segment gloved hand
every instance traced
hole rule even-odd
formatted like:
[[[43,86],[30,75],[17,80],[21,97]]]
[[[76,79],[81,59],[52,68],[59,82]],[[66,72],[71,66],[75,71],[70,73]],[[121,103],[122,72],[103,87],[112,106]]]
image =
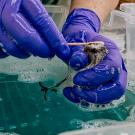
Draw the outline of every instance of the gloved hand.
[[[0,53],[0,58],[7,57],[5,56],[11,55],[20,58],[26,58],[30,56],[32,54],[35,56],[37,56],[45,58],[50,58],[54,56],[55,54],[59,57],[65,61],[68,59],[70,53],[70,49],[69,48],[66,44],[66,42],[62,35],[58,30],[55,24],[49,15],[40,1],[41,0],[0,0],[0,40],[1,44]]]
[[[76,9],[70,13],[63,28],[63,34],[67,42],[86,42],[103,41],[105,45],[108,50],[108,53],[104,58],[99,64],[92,68],[81,71],[80,71],[74,76],[73,80],[74,86],[65,88],[63,92],[65,97],[71,101],[75,103],[80,103],[81,101],[82,100],[87,102],[99,104],[103,104],[110,103],[111,101],[119,99],[124,93],[125,91],[127,80],[127,73],[123,60],[119,51],[119,50],[114,42],[98,33],[100,28],[100,21],[96,14],[93,11],[85,9]],[[71,50],[72,55],[69,61],[69,65],[76,70],[82,69],[83,68],[87,66],[89,62],[89,59],[87,55],[83,52],[84,46],[73,46],[72,45]]]

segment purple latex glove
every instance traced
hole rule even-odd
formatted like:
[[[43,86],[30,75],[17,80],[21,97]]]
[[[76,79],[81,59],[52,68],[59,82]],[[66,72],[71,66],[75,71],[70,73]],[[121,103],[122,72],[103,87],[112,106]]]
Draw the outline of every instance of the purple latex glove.
[[[126,86],[127,80],[127,73],[123,60],[119,51],[119,50],[114,42],[98,33],[100,28],[100,21],[96,14],[93,11],[85,9],[76,9],[70,13],[63,28],[63,32],[64,36],[68,43],[69,42],[84,42],[103,41],[107,49],[108,49],[108,53],[104,58],[99,64],[92,68],[81,71],[80,71],[73,77],[74,86],[65,88],[63,92],[65,97],[71,101],[75,103],[80,103],[81,101],[82,100],[88,102],[99,104],[105,104],[117,99],[118,99],[124,94]],[[70,66],[75,69],[77,70],[83,68],[88,65],[89,61],[88,57],[83,51],[84,47],[82,46],[73,46],[72,48],[71,46],[71,51],[72,55],[70,60],[69,61]]]
[[[2,58],[7,56],[10,55],[20,58],[26,58],[30,56],[32,54],[35,56],[37,56],[45,58],[50,58],[54,56],[55,54],[60,58],[65,61],[69,58],[70,50],[68,46],[67,47],[66,42],[62,35],[58,30],[55,24],[49,15],[40,1],[41,0],[0,0],[0,41],[2,44],[0,50],[0,57]]]

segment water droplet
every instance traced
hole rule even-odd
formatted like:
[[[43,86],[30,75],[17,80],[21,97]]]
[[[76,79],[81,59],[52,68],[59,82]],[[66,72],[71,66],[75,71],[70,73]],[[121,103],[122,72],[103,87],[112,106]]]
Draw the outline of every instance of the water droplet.
[[[111,73],[114,74],[115,72],[115,68],[111,68]]]

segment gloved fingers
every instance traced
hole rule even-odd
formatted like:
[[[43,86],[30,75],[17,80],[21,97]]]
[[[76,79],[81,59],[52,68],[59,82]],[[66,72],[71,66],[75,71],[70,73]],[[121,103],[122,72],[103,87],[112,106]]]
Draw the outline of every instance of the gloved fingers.
[[[126,72],[123,70],[118,81],[112,81],[112,80],[108,82],[105,84],[101,85],[94,89],[90,88],[82,87],[81,88],[77,86],[65,88],[63,92],[64,96],[69,100],[74,103],[78,103],[82,100],[84,100],[91,103],[102,104],[106,104],[112,102],[113,100],[117,100],[123,95],[125,91],[125,86],[127,85],[123,85],[121,84],[126,84],[126,80],[127,78],[125,76]],[[123,81],[125,82],[120,82]]]
[[[75,86],[74,88],[70,87],[66,87],[63,91],[63,95],[69,100],[74,103],[79,103],[80,102],[80,98],[77,91],[79,90],[76,91]]]
[[[90,62],[88,55],[84,53],[82,49],[84,49],[80,46],[76,46],[78,47],[73,47],[72,49],[72,53],[71,57],[69,61],[69,64],[73,69],[78,70],[79,70],[87,66]]]
[[[8,57],[8,54],[3,51],[1,47],[0,48],[0,58],[4,58]],[[1,43],[0,42],[0,44],[1,44]]]
[[[120,54],[118,50],[114,48],[108,50],[108,54],[102,59],[104,60],[101,60],[101,62],[92,68],[89,68],[89,66],[85,69],[84,70],[79,72],[74,78],[73,80],[76,85],[85,86],[97,86],[103,83],[105,83],[111,80],[115,80],[116,77],[117,79],[117,75],[118,77],[121,71],[122,59]]]
[[[82,88],[82,91],[81,91],[79,96],[88,102],[99,104],[104,104],[109,103],[114,100],[118,100],[124,93],[126,88],[127,74],[123,69],[122,71],[118,79],[119,80],[114,81],[110,81],[105,84],[99,86],[98,88],[94,89],[90,89]]]
[[[19,48],[22,46],[20,46],[12,40],[8,39],[10,38],[8,37],[3,33],[4,34],[0,36],[0,39],[2,43],[2,47],[5,51],[6,49],[7,54],[9,54],[15,57],[23,59],[28,58],[30,56],[23,48]]]
[[[70,101],[74,103],[80,103],[82,99],[83,100],[89,101],[87,100],[90,99],[89,102],[94,103],[96,103],[97,98],[97,94],[94,92],[89,93],[91,94],[87,93],[89,91],[88,89],[87,92],[86,91],[85,89],[81,89],[81,88],[77,86],[72,86],[74,87],[68,87],[63,90],[63,95]]]
[[[29,0],[23,0],[22,2],[22,6],[24,10],[25,14],[27,14],[27,15],[31,22],[41,35],[42,35],[49,45],[53,52],[55,52],[56,55],[63,60],[66,61],[69,59],[70,55],[70,50],[63,36],[59,31],[56,25],[53,21],[51,17],[48,14],[46,10],[40,1],[41,0],[33,0],[35,1]]]
[[[2,23],[7,32],[16,40],[18,44],[22,46],[22,48],[26,49],[29,53],[31,53],[36,56],[45,57],[52,57],[52,55],[49,48],[45,42],[42,39],[38,33],[29,23],[24,16],[20,13],[19,12],[21,0],[17,1],[14,1],[14,2],[11,0],[7,1],[3,10],[2,15]],[[11,21],[12,23],[12,28],[11,25]]]
[[[100,85],[101,84],[103,84],[111,80],[115,80],[119,75],[120,73],[120,69],[116,67],[112,66],[111,65],[111,61],[106,64],[106,62],[102,61],[104,62],[102,62],[96,66],[92,68],[87,68],[82,71],[78,72],[74,77],[73,80],[74,84],[81,86],[87,86],[96,87]]]
[[[69,64],[73,69],[78,70],[79,70],[87,66],[90,62],[88,55],[85,53],[84,52],[84,46],[82,45],[83,46],[73,45],[75,46],[70,46],[71,53],[71,57],[69,61]],[[65,34],[63,30],[64,36],[65,38],[68,43],[75,43],[73,44],[78,43],[82,43],[86,42],[85,37],[86,33],[85,31],[75,32],[76,29],[75,28],[73,33],[71,32],[73,34]]]

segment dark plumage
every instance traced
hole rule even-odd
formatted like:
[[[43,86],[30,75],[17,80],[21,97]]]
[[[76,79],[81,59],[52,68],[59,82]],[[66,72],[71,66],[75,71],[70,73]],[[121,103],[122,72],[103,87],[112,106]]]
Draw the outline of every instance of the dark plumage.
[[[106,47],[105,47],[103,42],[92,42],[87,44],[86,44],[84,48],[84,52],[88,55],[90,60],[90,65],[89,63],[88,67],[92,67],[98,64],[98,62],[99,64],[102,59],[103,61],[103,59],[107,53],[108,51]]]

